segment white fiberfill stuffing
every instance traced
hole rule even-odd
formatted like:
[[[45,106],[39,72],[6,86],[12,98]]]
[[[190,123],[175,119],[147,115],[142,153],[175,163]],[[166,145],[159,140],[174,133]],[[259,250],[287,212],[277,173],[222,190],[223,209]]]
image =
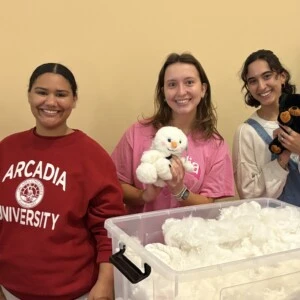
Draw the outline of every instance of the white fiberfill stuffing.
[[[233,206],[221,209],[219,219],[205,219],[198,217],[191,217],[180,219],[167,219],[162,227],[165,244],[155,243],[146,245],[145,248],[173,269],[179,271],[185,271],[191,269],[196,269],[219,264],[293,249],[300,248],[300,210],[291,206],[281,208],[261,207],[259,203],[253,201],[237,206]],[[220,272],[220,275],[206,278],[201,277],[204,273],[198,273],[200,277],[190,282],[180,282],[179,289],[174,297],[174,284],[163,278],[153,270],[150,277],[137,284],[132,286],[132,299],[158,299],[162,300],[173,299],[208,299],[249,299],[253,300],[258,299],[271,300],[282,299],[297,299],[289,295],[297,293],[298,284],[291,284],[291,280],[274,278],[273,283],[269,280],[265,288],[260,281],[256,284],[259,288],[255,291],[253,282],[280,275],[300,271],[300,256],[298,260],[288,260],[270,265],[227,273]],[[245,283],[245,287],[234,289],[225,288]],[[252,285],[247,287],[250,281]],[[162,286],[157,288],[158,283]],[[135,257],[130,258],[136,261]]]

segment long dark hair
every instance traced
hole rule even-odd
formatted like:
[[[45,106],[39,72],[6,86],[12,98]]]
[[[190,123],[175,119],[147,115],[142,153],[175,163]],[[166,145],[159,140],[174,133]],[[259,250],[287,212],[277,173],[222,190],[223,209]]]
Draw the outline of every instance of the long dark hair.
[[[157,129],[163,126],[169,125],[172,117],[172,110],[166,102],[163,88],[164,86],[164,78],[167,67],[175,63],[182,63],[194,65],[198,72],[202,84],[206,84],[207,88],[204,96],[197,107],[196,117],[192,125],[192,133],[198,133],[200,129],[203,139],[208,139],[214,135],[218,135],[219,139],[223,140],[216,127],[217,123],[217,118],[215,109],[212,104],[211,97],[211,87],[207,76],[200,62],[192,55],[188,53],[176,54],[178,53],[170,53],[167,57],[159,73],[155,91],[155,112],[153,116],[143,121],[143,124],[151,124]]]
[[[243,82],[242,90],[245,90],[244,101],[249,106],[256,107],[260,106],[260,102],[255,99],[248,90],[247,83],[248,68],[250,64],[257,60],[263,60],[267,62],[269,66],[272,71],[278,74],[285,74],[286,78],[285,84],[282,87],[282,93],[290,94],[294,94],[296,91],[296,86],[290,83],[291,76],[289,72],[285,69],[278,58],[271,50],[266,50],[262,49],[257,51],[250,54],[245,61],[241,73],[241,78]]]

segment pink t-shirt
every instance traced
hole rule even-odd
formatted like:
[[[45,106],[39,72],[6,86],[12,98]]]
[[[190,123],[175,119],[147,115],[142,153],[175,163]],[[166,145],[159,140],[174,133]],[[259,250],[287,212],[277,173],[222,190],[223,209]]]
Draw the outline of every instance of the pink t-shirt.
[[[188,149],[186,154],[187,158],[191,161],[195,169],[192,173],[185,172],[184,184],[194,193],[213,198],[229,197],[234,195],[234,184],[232,164],[228,146],[225,142],[212,138],[208,140],[193,140],[191,133],[188,136]],[[112,154],[112,158],[116,166],[119,180],[143,190],[144,186],[137,178],[136,173],[136,169],[140,163],[141,157],[144,151],[149,150],[151,143],[156,131],[151,125],[147,126],[141,124],[137,122],[128,128],[117,145]],[[156,200],[139,207],[128,207],[129,213],[133,213],[151,211],[179,207],[180,203],[172,196],[167,187],[164,187]]]

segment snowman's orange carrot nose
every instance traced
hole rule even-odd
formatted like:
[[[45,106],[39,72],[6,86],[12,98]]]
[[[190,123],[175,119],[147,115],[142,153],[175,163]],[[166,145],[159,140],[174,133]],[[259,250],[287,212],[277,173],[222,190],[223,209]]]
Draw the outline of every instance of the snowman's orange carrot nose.
[[[177,142],[176,141],[172,141],[171,144],[172,148],[176,148],[177,146]]]

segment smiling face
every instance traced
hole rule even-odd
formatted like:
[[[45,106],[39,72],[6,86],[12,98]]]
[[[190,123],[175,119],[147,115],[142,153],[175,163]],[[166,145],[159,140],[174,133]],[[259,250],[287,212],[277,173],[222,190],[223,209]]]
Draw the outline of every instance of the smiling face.
[[[247,87],[252,96],[258,101],[260,102],[261,106],[273,105],[278,103],[282,88],[282,84],[284,84],[286,80],[285,73],[279,74],[271,70],[267,62],[260,59],[253,62],[248,66],[247,81]]]
[[[160,128],[157,132],[153,141],[153,143],[152,148],[158,150],[163,153],[164,153],[166,157],[173,155],[179,156],[186,150],[188,141],[186,135],[179,129],[175,127],[171,126],[167,126]]]
[[[66,78],[61,75],[53,73],[44,73],[35,80],[28,94],[28,100],[33,114],[36,119],[36,132],[41,135],[46,136],[58,136],[66,134],[68,130],[67,124],[66,123],[68,118],[76,104],[77,97],[73,95],[70,83]]]
[[[196,68],[193,64],[183,63],[178,62],[168,66],[165,72],[164,79],[164,85],[163,89],[166,101],[169,106],[172,110],[174,115],[188,115],[195,116],[197,107],[201,100],[204,96],[206,91],[206,84],[202,84],[200,79],[199,74]]]

